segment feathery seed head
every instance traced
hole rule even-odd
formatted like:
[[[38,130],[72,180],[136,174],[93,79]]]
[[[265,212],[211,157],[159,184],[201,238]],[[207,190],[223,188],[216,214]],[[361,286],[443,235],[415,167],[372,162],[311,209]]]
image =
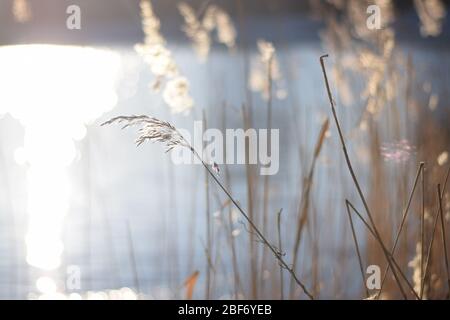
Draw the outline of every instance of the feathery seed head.
[[[115,117],[101,124],[101,126],[113,124],[113,123],[124,124],[121,129],[124,129],[133,126],[140,126],[137,139],[135,141],[137,147],[146,141],[157,142],[165,144],[167,152],[171,150],[176,146],[187,147],[185,148],[193,149],[192,148],[174,126],[168,122],[144,115],[138,116],[134,115],[132,116],[121,116]]]

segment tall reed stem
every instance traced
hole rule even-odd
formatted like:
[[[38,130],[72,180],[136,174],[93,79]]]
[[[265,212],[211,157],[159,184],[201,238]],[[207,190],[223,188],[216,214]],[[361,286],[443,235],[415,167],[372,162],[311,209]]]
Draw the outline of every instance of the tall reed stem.
[[[441,188],[440,184],[438,184],[437,188],[439,207],[440,214],[441,230],[443,246],[444,254],[444,258],[447,278],[447,282],[449,291],[447,295],[448,298],[450,295],[450,272],[449,265],[447,248],[446,235],[444,219],[444,214],[442,204]]]
[[[387,261],[390,266],[402,295],[406,299],[408,299],[396,272],[392,265],[391,257],[383,242],[376,226],[368,205],[358,181],[353,169],[347,150],[345,142],[343,135],[337,116],[332,95],[324,62],[324,59],[329,56],[327,54],[320,57],[320,61],[323,73],[325,83],[331,108],[333,115],[338,131],[343,151],[348,168],[359,195],[374,231],[375,235],[379,242]]]
[[[249,237],[250,264],[251,282],[252,298],[256,299],[257,291],[257,272],[256,263],[258,254],[255,248],[255,243],[254,234],[250,232]],[[246,172],[247,198],[247,205],[249,218],[254,222],[254,207],[253,200],[255,197],[254,190],[253,186],[255,185],[253,171],[251,166],[247,161],[245,166]],[[250,121],[249,113],[246,106],[242,104],[242,112],[244,127],[246,131],[250,126]],[[246,159],[250,158],[249,157],[248,153],[249,148],[246,147]]]
[[[282,246],[281,229],[281,219],[282,209],[279,210],[277,217],[277,223],[278,243],[278,247],[280,252],[283,252]],[[283,273],[283,268],[284,267],[280,266],[280,299],[283,300],[284,300],[284,292]]]
[[[425,263],[424,272],[423,276],[421,280],[420,298],[422,299],[424,294],[425,282],[427,278],[429,263],[432,251],[437,224],[439,218],[440,212],[438,208],[433,226],[433,229],[431,234],[431,238],[427,253],[427,257]],[[438,198],[442,198],[445,192],[448,180],[450,173],[450,166],[447,171],[443,186],[441,192]]]
[[[415,178],[414,184],[409,197],[407,205],[403,214],[399,229],[397,232],[393,247],[392,248],[390,254],[393,256],[397,247],[399,239],[406,221],[412,201],[418,182],[421,173],[424,167],[424,163],[422,162],[421,162],[418,169],[417,174]],[[380,289],[377,295],[377,299],[381,295],[387,275],[387,274],[389,270],[389,264],[385,269]],[[411,285],[410,283],[409,286],[416,298],[420,299],[419,297]]]
[[[232,210],[231,206],[227,206],[228,208],[228,231],[229,235],[228,236],[230,244],[233,270],[234,278],[234,293],[236,300],[238,296],[240,283],[239,270],[238,266],[236,249],[235,240],[233,234],[233,227]],[[231,179],[229,169],[226,165],[224,171],[225,185],[227,189],[231,191]],[[223,114],[222,117],[223,124],[222,122],[222,127],[225,132],[226,125],[227,111],[225,102],[222,109]],[[224,150],[224,158],[226,159],[227,156],[226,151],[226,147]]]
[[[379,240],[376,236],[374,231],[367,221],[366,221],[358,211],[352,204],[350,201],[346,200],[346,204],[356,213],[358,217],[363,223],[368,230],[374,237],[377,242],[379,242]],[[407,283],[409,283],[409,282],[406,276],[403,272],[398,264],[394,258],[392,256],[392,260],[393,266],[395,266],[397,271],[398,271],[403,280]]]
[[[268,89],[267,112],[267,125],[268,135],[267,146],[267,150],[271,150],[271,139],[272,115],[272,85],[273,87],[272,78],[272,70],[273,56],[271,56],[267,64],[267,73]],[[263,229],[263,233],[267,233],[268,225],[268,217],[269,195],[269,175],[264,175],[263,192],[263,224],[262,222]],[[262,254],[261,263],[261,268],[264,269],[266,253],[266,250],[263,250]],[[262,275],[264,270],[261,270],[261,275]]]
[[[206,210],[205,215],[206,213],[206,235],[207,237],[205,249],[206,253],[206,283],[205,281],[206,300],[210,300],[211,282],[211,270],[209,261],[212,253],[212,247],[211,228],[210,213],[211,215],[210,208],[210,198],[209,196],[210,192],[208,174],[209,173],[205,172],[205,198]],[[206,130],[207,128],[207,124],[205,111],[203,109],[203,125]],[[205,148],[205,142],[202,147]]]
[[[199,160],[208,172],[209,174],[219,186],[239,211],[246,221],[251,227],[258,237],[261,242],[271,251],[282,267],[288,271],[294,280],[301,288],[308,297],[309,299],[313,300],[314,298],[312,294],[308,290],[295,273],[284,260],[282,257],[282,253],[276,250],[273,245],[269,242],[259,229],[249,217],[234,198],[232,196],[225,187],[218,179],[209,167],[191,145],[190,149],[198,160]],[[187,144],[189,143],[185,141]]]
[[[351,227],[352,235],[354,242],[357,255],[363,284],[365,289],[366,297],[370,296],[368,289],[365,282],[365,276],[364,269],[360,252],[357,238],[354,227],[353,221],[350,210],[349,203],[350,202],[346,201],[346,207],[348,215],[349,221]]]
[[[313,180],[316,163],[321,151],[329,126],[329,122],[328,118],[323,122],[315,147],[313,157],[309,170],[308,176],[304,181],[303,189],[299,206],[298,211],[298,220],[293,252],[292,267],[295,271],[297,263],[300,244],[302,236],[302,231],[308,220],[308,215],[310,199],[310,195],[313,183]],[[291,283],[290,290],[290,297],[293,298],[293,293],[294,283]]]
[[[421,180],[422,201],[421,206],[420,228],[420,239],[421,243],[420,250],[421,250],[420,255],[420,279],[423,279],[424,271],[424,257],[425,251],[424,253],[425,231],[425,166],[422,171]],[[420,286],[419,297],[422,298],[422,286]]]

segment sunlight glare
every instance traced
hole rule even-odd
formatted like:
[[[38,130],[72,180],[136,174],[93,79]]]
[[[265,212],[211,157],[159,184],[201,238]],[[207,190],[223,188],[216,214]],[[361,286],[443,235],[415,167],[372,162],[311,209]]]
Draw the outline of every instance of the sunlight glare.
[[[81,140],[86,136],[86,125],[92,122],[104,113],[112,109],[117,101],[115,86],[120,65],[120,56],[112,51],[84,47],[49,45],[19,45],[0,47],[0,86],[3,90],[0,99],[0,115],[7,112],[24,126],[24,145],[16,150],[15,157],[17,164],[27,164],[28,228],[25,238],[27,249],[27,262],[31,265],[44,270],[54,270],[60,266],[62,253],[64,248],[61,237],[64,216],[68,212],[71,193],[70,181],[67,175],[67,168],[75,158],[77,153],[74,141]],[[37,285],[40,289],[47,286],[49,282],[39,278]]]

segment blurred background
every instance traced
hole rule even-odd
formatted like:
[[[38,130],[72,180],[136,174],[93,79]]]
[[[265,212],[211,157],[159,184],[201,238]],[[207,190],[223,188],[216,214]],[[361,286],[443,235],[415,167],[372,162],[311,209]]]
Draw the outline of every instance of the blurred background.
[[[362,299],[372,292],[365,290],[345,204],[347,198],[361,212],[365,212],[346,167],[323,80],[318,57],[328,52],[327,68],[352,163],[387,248],[393,246],[417,173],[422,174],[424,182],[415,189],[394,257],[407,279],[402,281],[431,300],[447,297],[444,243],[440,233],[450,221],[450,203],[444,186],[442,199],[444,223],[436,230],[433,225],[438,211],[437,183],[443,184],[448,166],[449,139],[450,29],[448,14],[449,1],[438,0],[393,1],[389,0],[232,1],[218,0],[167,1],[111,0],[81,1],[41,0],[0,0],[0,298],[5,299],[174,299],[302,299],[307,298],[264,246],[258,242],[230,202],[199,165],[175,165],[160,145],[148,143],[135,148],[136,131],[99,125],[117,115],[145,114],[157,117],[192,132],[194,121],[204,121],[210,128],[280,128],[280,171],[269,178],[259,175],[259,165],[221,165],[220,179],[291,265],[316,298],[341,299]],[[383,272],[387,263],[378,244],[355,215],[354,221],[363,267],[378,264]],[[395,280],[389,272],[381,298],[402,298]],[[367,8],[374,3],[380,10],[380,29],[371,30],[367,24]],[[265,50],[272,45],[275,51],[270,67],[264,60]],[[424,256],[430,255],[428,273],[424,272]],[[80,28],[73,28],[78,8]],[[425,162],[425,171],[419,171],[419,162]]]

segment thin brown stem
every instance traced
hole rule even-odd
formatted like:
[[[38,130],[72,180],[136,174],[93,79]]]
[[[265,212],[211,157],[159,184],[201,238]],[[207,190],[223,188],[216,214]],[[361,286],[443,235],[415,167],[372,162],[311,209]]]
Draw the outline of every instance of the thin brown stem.
[[[256,198],[254,189],[254,185],[257,185],[254,181],[253,167],[246,161],[245,167],[246,173],[247,195],[247,207],[249,218],[253,221],[255,221],[254,212],[254,206],[253,199]],[[257,290],[257,270],[256,265],[258,253],[255,249],[255,243],[254,234],[250,231],[249,236],[250,266],[251,282],[252,298],[256,298]],[[242,104],[242,113],[244,125],[245,131],[250,127],[251,121],[249,116],[248,107]],[[246,155],[245,156],[247,160],[249,158],[248,152],[249,148],[245,148]]]
[[[207,270],[206,273],[205,292],[206,300],[210,300],[211,282],[211,271],[210,264],[209,260],[212,253],[212,236],[210,216],[211,212],[210,211],[209,183],[208,174],[205,170],[205,201],[206,209],[205,213],[206,217],[206,244],[205,249],[207,258],[206,265]],[[203,110],[202,114],[203,116],[203,125],[206,130],[207,128],[207,123],[205,111]],[[205,148],[205,145],[202,147]]]
[[[284,260],[281,253],[276,250],[273,246],[266,238],[237,202],[223,185],[196,151],[193,147],[189,148],[206,169],[209,173],[209,174],[224,192],[239,211],[246,221],[251,227],[258,237],[261,242],[267,247],[268,247],[283,268],[287,270],[295,281],[301,288],[308,297],[309,299],[313,300],[314,298],[312,294],[306,289],[306,287],[297,276],[295,273]]]
[[[440,211],[438,208],[436,215],[431,236],[431,238],[427,253],[427,257],[425,263],[424,273],[422,278],[421,281],[421,289],[420,291],[422,295],[420,296],[421,300],[423,298],[425,282],[427,278],[429,263],[432,251],[437,224],[439,217]],[[450,172],[450,167],[449,167],[445,178],[442,190],[440,197],[443,197],[447,184]]]
[[[293,251],[292,267],[295,271],[297,263],[300,244],[301,241],[303,228],[304,228],[308,221],[308,215],[310,200],[310,194],[313,184],[313,180],[316,163],[321,151],[329,126],[329,122],[328,117],[322,125],[321,130],[317,139],[312,161],[310,166],[308,175],[304,182],[303,189],[298,210],[298,218],[297,227]],[[291,283],[290,290],[290,297],[293,298],[294,290],[294,283]]]
[[[369,292],[367,287],[365,283],[365,276],[364,269],[360,252],[357,238],[354,227],[353,220],[351,216],[350,210],[349,203],[350,202],[346,201],[346,207],[350,224],[353,238],[357,255],[361,274],[362,278],[363,285],[365,289],[366,297],[369,297]]]
[[[269,136],[267,142],[267,150],[271,150],[271,141],[270,134],[271,136],[272,118],[272,70],[273,56],[268,59],[267,65],[267,73],[268,89],[267,112],[267,128]],[[264,233],[267,233],[268,223],[268,219],[269,193],[269,175],[264,175],[263,192],[263,218],[262,229]],[[261,269],[264,269],[266,253],[266,250],[263,250],[262,254],[261,263]],[[261,276],[263,273],[261,271]]]
[[[421,206],[420,232],[420,237],[421,241],[420,250],[421,250],[420,255],[420,279],[424,278],[423,277],[424,271],[424,257],[425,229],[425,166],[422,171],[421,180],[422,201]],[[420,286],[420,288],[419,297],[422,298],[422,286]]]
[[[280,252],[283,252],[282,244],[281,231],[281,218],[282,210],[281,208],[277,215],[277,223],[278,243],[278,247]],[[284,267],[280,266],[280,299],[283,300],[284,300],[284,292],[283,273],[283,268]]]
[[[450,295],[450,272],[449,265],[447,248],[446,235],[444,219],[444,214],[442,205],[442,201],[441,190],[440,184],[438,184],[437,190],[438,194],[439,208],[440,213],[441,231],[443,246],[444,253],[445,263],[447,278],[447,282],[449,291],[447,295],[448,298]]]
[[[379,240],[376,236],[375,232],[369,224],[362,216],[354,206],[347,200],[349,206],[357,215],[366,227],[368,230],[374,237],[377,242],[379,242]],[[408,285],[411,291],[415,295],[418,300],[419,298],[413,289],[406,276],[403,272],[398,264],[395,259],[391,256],[392,262],[396,269],[399,273],[402,278]]]
[[[415,191],[418,183],[419,177],[424,166],[424,162],[421,162],[418,169],[413,186],[413,187],[410,194],[407,205],[404,212],[402,216],[402,219],[398,230],[396,236],[393,247],[392,248],[390,254],[393,256],[395,252],[401,234],[408,215],[409,211]],[[381,295],[387,275],[388,272],[390,267],[387,265],[385,270],[381,284],[380,289],[377,295],[377,298]],[[413,288],[412,290],[414,292],[415,292]],[[417,298],[419,298],[418,295]]]
[[[392,262],[391,257],[386,247],[383,242],[376,226],[368,205],[358,181],[350,160],[342,131],[340,126],[335,107],[326,71],[324,60],[329,55],[324,55],[320,57],[320,61],[323,73],[325,83],[331,108],[336,125],[338,130],[339,136],[343,151],[346,162],[348,168],[360,198],[363,204],[376,237],[381,247],[387,261],[391,265],[391,269],[402,295],[406,299],[408,298],[403,288],[396,272],[394,268],[392,268]]]
[[[240,280],[238,264],[236,248],[235,241],[233,234],[233,227],[232,210],[231,206],[227,205],[228,209],[228,235],[231,251],[231,255],[232,263],[234,278],[234,293],[236,300],[239,294]],[[231,179],[229,170],[228,166],[225,166],[224,171],[225,184],[228,190],[232,193],[231,186]],[[227,107],[224,102],[222,109],[223,114],[222,118],[223,123],[222,126],[225,132],[227,115],[226,113]],[[224,148],[224,159],[226,159],[226,148]]]

